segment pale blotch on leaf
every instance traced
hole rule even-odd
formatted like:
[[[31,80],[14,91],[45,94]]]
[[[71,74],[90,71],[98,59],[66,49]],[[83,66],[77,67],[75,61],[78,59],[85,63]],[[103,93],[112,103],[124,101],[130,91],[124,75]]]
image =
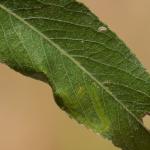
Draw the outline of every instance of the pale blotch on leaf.
[[[107,31],[107,27],[103,26],[100,26],[98,29],[99,32],[103,32]]]
[[[84,43],[84,40],[81,40],[81,43]]]

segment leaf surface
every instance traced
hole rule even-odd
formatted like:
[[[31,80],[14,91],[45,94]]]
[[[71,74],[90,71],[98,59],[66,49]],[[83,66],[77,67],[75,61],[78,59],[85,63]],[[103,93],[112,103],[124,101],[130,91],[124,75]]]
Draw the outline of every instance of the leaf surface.
[[[52,86],[56,102],[64,110],[72,117],[76,119],[78,122],[83,124],[113,141],[115,145],[120,147],[124,150],[150,150],[150,132],[144,126],[142,122],[142,118],[145,114],[150,112],[150,76],[145,70],[141,64],[127,46],[102,22],[87,8],[82,4],[73,0],[28,0],[24,1],[20,0],[0,0],[0,62],[4,63],[19,72],[25,75],[44,81]]]

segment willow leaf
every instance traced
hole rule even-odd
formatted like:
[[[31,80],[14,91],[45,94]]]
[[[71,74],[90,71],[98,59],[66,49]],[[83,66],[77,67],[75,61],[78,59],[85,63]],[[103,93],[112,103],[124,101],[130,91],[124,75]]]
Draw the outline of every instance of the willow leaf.
[[[47,83],[52,87],[57,104],[71,116],[81,123],[92,129],[107,138],[113,141],[114,145],[121,147],[124,150],[150,150],[150,132],[144,126],[142,122],[142,118],[146,113],[150,112],[150,76],[135,56],[125,44],[102,22],[87,8],[82,4],[73,0],[12,0],[0,0],[0,62],[6,64],[17,71],[23,74],[43,81]]]

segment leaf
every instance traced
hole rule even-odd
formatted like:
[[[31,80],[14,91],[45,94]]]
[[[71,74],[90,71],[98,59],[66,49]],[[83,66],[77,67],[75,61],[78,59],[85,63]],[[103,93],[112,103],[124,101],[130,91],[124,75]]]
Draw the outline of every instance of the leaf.
[[[150,132],[144,126],[142,122],[142,118],[146,113],[150,112],[150,76],[145,70],[141,64],[128,48],[113,32],[82,4],[73,0],[28,0],[24,1],[20,0],[0,0],[0,61],[6,64],[17,71],[23,74],[43,81],[50,84],[52,87],[57,104],[71,116],[81,123],[101,134],[105,137],[113,141],[115,145],[120,147],[124,150],[150,150]]]

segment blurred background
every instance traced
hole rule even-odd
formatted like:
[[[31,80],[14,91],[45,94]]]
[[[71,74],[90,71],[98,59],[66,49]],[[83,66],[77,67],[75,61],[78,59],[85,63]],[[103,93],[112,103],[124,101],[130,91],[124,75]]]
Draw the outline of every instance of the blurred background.
[[[53,99],[53,95],[50,87],[44,83],[29,78],[21,75],[15,72],[4,65],[0,65],[0,150],[119,150],[119,148],[114,147],[112,143],[108,140],[104,139],[100,136],[96,135],[86,128],[81,126],[73,120],[72,120],[63,112],[58,108]],[[149,71],[150,69],[150,1],[148,0],[104,0],[78,0],[83,2],[102,20],[109,25],[109,27],[119,35],[134,52]],[[146,125],[150,128],[150,120],[147,116],[144,121]]]

